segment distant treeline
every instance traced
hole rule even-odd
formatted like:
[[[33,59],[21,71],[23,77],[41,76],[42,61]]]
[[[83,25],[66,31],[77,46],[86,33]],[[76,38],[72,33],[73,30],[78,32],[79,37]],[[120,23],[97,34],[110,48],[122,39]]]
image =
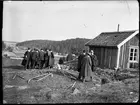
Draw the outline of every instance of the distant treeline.
[[[4,41],[2,41],[2,49],[3,51],[6,47],[6,43],[5,45]]]
[[[70,39],[59,41],[43,40],[33,40],[21,42],[16,44],[16,46],[21,46],[33,48],[35,47],[38,48],[44,48],[51,49],[56,52],[61,53],[70,53],[77,54],[83,50],[83,49],[88,50],[88,47],[85,46],[85,43],[89,41],[90,39],[81,38],[77,38],[75,39]]]

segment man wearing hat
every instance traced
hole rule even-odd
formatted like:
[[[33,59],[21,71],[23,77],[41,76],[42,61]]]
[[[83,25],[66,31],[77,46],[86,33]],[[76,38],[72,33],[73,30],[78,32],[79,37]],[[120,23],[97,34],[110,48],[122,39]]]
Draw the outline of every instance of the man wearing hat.
[[[30,54],[31,49],[29,47],[28,50],[25,52],[24,57],[26,61],[25,66],[25,70],[28,69],[30,69],[31,59],[31,52]]]
[[[91,50],[90,53],[90,55],[92,63],[92,71],[95,71],[95,68],[98,64],[97,56],[95,55],[93,50]]]

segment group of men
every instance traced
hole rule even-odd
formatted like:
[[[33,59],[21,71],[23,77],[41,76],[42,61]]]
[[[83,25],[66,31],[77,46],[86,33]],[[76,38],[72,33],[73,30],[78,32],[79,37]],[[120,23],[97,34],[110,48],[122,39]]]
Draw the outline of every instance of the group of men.
[[[22,62],[22,64],[25,68],[26,69],[33,69],[40,68],[38,69],[48,68],[52,68],[54,64],[54,55],[51,49],[47,50],[49,49],[42,50],[44,49],[40,49],[34,48],[32,49],[28,48],[28,49],[25,53],[23,58],[24,58]]]
[[[85,52],[87,51],[83,50],[83,53],[78,56],[78,63],[77,67],[78,65],[78,70],[79,74],[78,79],[84,81],[82,82],[93,80],[93,70],[94,72],[96,65],[97,67],[98,61],[96,55],[94,55],[94,51],[92,50],[89,52]]]

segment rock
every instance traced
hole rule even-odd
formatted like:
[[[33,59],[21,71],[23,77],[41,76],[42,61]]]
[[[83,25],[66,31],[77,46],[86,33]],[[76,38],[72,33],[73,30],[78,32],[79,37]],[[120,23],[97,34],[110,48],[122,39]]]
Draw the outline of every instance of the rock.
[[[34,99],[34,96],[31,96],[31,99]]]
[[[79,90],[76,88],[75,88],[72,94],[75,95],[82,92],[79,91],[81,90]]]
[[[4,99],[3,102],[3,104],[6,104],[7,103]]]
[[[46,98],[49,99],[53,99],[53,100],[58,98],[61,94],[57,93],[52,93],[54,92],[50,91],[46,93]]]
[[[50,91],[48,91],[45,96],[46,96],[47,99],[51,99],[51,96],[52,92]]]
[[[110,83],[109,82],[109,80],[105,78],[102,78],[101,83],[102,84]]]
[[[137,98],[136,98],[132,101],[135,103],[137,103],[139,99]]]

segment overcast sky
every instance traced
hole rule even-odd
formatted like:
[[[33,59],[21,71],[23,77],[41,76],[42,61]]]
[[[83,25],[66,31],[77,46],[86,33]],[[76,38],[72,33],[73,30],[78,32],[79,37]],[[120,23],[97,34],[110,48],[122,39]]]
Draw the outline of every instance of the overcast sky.
[[[87,38],[92,39],[98,35],[102,32],[118,31],[117,30],[117,25],[120,24],[120,31],[131,30],[135,30],[139,29],[139,6],[137,1],[133,1],[120,0],[116,1],[37,1],[39,2],[31,1],[11,1],[13,2],[4,1],[3,16],[3,34],[2,39],[5,41],[16,41],[21,42],[21,41],[38,39],[55,40],[62,40],[79,37],[80,38]]]

